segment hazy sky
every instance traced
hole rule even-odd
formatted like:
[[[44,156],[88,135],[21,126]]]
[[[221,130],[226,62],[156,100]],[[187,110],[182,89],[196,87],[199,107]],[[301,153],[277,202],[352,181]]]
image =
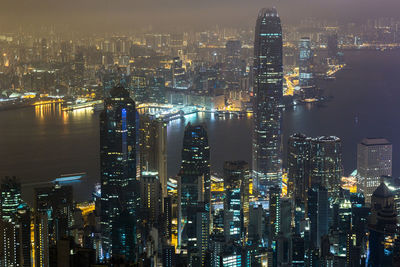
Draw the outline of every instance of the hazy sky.
[[[204,25],[218,24],[225,25],[252,25],[259,9],[263,7],[276,6],[284,21],[292,22],[304,17],[318,17],[337,18],[349,20],[357,20],[370,17],[385,16],[399,16],[400,0],[272,0],[135,0],[0,0],[0,22],[6,26],[18,24],[22,25],[43,24],[51,22],[57,24],[79,24],[83,27],[96,25],[100,27],[108,25],[142,26],[151,24],[157,27],[161,26]]]

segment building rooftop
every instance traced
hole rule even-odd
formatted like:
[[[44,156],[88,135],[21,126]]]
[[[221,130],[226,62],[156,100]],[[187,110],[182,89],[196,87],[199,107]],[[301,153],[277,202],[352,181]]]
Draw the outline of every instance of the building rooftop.
[[[279,17],[277,10],[275,7],[271,7],[273,8],[262,8],[259,13],[258,16],[259,17]]]
[[[383,181],[381,183],[373,193],[373,196],[381,198],[385,198],[393,196],[393,194]]]
[[[361,143],[363,145],[369,146],[378,145],[391,145],[391,144],[387,139],[378,137],[379,138],[364,138]]]
[[[120,86],[115,86],[117,87],[112,88],[110,92],[111,97],[116,98],[118,97],[121,98],[129,97],[129,93],[124,87]]]

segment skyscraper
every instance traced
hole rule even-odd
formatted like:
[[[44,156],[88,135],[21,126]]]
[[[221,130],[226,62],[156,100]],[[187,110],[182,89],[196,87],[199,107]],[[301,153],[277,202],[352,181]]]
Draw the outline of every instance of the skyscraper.
[[[226,64],[224,68],[224,78],[227,85],[228,90],[238,90],[240,87],[240,80],[244,67],[241,60],[241,40],[230,40],[226,42],[225,54],[225,62]]]
[[[193,125],[189,123],[186,127],[184,135],[182,153],[182,162],[180,172],[180,176],[183,177],[189,175],[200,176],[204,176],[204,202],[209,205],[211,196],[210,191],[211,184],[210,177],[210,148],[208,144],[208,138],[206,129],[200,125]]]
[[[299,84],[303,97],[307,99],[316,97],[316,87],[313,80],[313,55],[311,47],[311,42],[309,37],[304,37],[300,39],[299,46]]]
[[[276,186],[277,187],[271,187],[269,191],[269,238],[270,242],[273,240],[275,240],[277,236],[280,231],[281,223],[281,211],[281,188]]]
[[[17,182],[16,177],[6,177],[2,180],[1,187],[1,198],[0,202],[1,208],[0,213],[1,211],[1,219],[8,222],[15,221],[15,215],[17,215],[18,207],[22,203],[21,194],[21,184]]]
[[[341,178],[343,174],[341,142],[340,138],[333,136],[327,137],[323,136],[321,137],[313,138],[311,141],[310,164],[310,176],[311,186],[316,184],[321,185],[328,190],[329,199],[333,200],[337,199],[340,189]]]
[[[111,237],[112,231],[119,232],[123,230],[113,229],[116,219],[121,215],[123,210],[126,210],[130,216],[135,215],[138,209],[139,186],[136,174],[136,116],[135,103],[129,96],[128,91],[121,87],[115,87],[110,92],[111,96],[104,101],[104,110],[100,116],[100,154],[101,176],[101,223],[102,231],[104,256],[108,259],[111,255],[113,246]],[[125,221],[129,221],[126,217],[125,213]]]
[[[72,186],[62,186],[57,185],[51,187],[35,188],[35,211],[42,214],[48,217],[47,222],[49,237],[49,245],[56,245],[57,241],[61,238],[63,238],[69,235],[69,230],[72,225],[73,207],[73,190]]]
[[[387,140],[383,138],[365,138],[358,144],[357,151],[357,191],[364,194],[366,203],[370,203],[372,193],[379,185],[381,180],[381,176],[392,176],[392,144]]]
[[[142,219],[148,222],[153,223],[157,223],[159,219],[161,213],[162,205],[162,198],[160,181],[157,172],[142,172],[140,183],[140,191],[141,201],[140,201],[142,213]]]
[[[249,172],[248,163],[243,161],[228,161],[224,163],[224,182],[225,190],[224,213],[225,228],[224,232],[227,240],[241,241],[241,238],[244,237],[244,228],[248,226],[249,214]]]
[[[311,248],[319,248],[321,244],[321,237],[327,234],[329,229],[328,222],[328,214],[329,210],[328,193],[326,189],[322,186],[316,184],[311,187],[308,191],[308,217],[310,221],[310,228],[312,229],[310,238],[311,240]]]
[[[368,262],[367,266],[393,266],[392,256],[393,257],[394,244],[397,234],[398,236],[397,217],[393,194],[383,181],[372,194],[371,199],[371,212],[368,226],[370,234],[369,237],[369,249]]]
[[[276,9],[262,9],[259,13],[256,24],[255,32],[254,55],[254,97],[253,101],[254,119],[253,144],[253,157],[254,187],[260,194],[266,196],[267,190],[270,186],[281,186],[282,165],[281,152],[281,111],[280,106],[282,97],[283,83],[282,40],[282,32],[280,19]]]
[[[301,133],[297,133],[290,136],[288,141],[287,156],[288,185],[288,193],[289,197],[293,197],[296,201],[298,200],[305,201],[306,197],[306,190],[309,186],[309,170],[310,148],[310,143],[312,139]]]
[[[306,86],[310,86],[312,84],[310,84],[312,77],[313,76],[311,71],[312,57],[311,42],[309,37],[304,37],[300,39],[299,46],[299,83],[300,87]]]
[[[204,127],[200,125],[192,125],[189,123],[185,129],[182,152],[182,162],[180,172],[179,174],[180,178],[178,185],[178,203],[179,207],[178,234],[178,244],[185,246],[187,243],[187,235],[181,236],[187,222],[189,208],[198,206],[199,203],[204,203],[204,207],[207,212],[210,213],[210,203],[211,193],[210,189],[211,185],[210,176],[210,153],[207,133]]]
[[[158,178],[161,184],[162,193],[162,197],[167,197],[167,126],[165,122],[156,118],[152,118],[148,115],[140,115],[140,166],[141,172],[145,171],[150,172],[158,172]]]

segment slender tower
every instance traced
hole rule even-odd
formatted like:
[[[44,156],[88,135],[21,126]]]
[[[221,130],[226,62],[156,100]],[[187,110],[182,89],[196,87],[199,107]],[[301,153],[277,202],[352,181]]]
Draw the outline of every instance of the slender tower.
[[[261,195],[266,196],[268,188],[272,186],[281,186],[282,163],[281,154],[281,110],[280,106],[283,93],[283,74],[282,51],[282,35],[281,22],[278,14],[275,8],[270,9],[262,9],[259,13],[256,24],[254,50],[254,97],[253,101],[254,109],[253,154],[253,165],[254,187]]]

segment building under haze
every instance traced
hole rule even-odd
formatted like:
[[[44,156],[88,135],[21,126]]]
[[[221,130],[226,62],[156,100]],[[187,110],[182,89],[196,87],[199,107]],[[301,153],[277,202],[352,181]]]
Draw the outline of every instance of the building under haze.
[[[253,148],[253,160],[254,184],[255,188],[260,194],[266,196],[269,186],[281,186],[282,163],[281,154],[281,110],[280,106],[282,98],[283,82],[282,39],[282,33],[281,22],[276,9],[262,9],[258,15],[255,31],[254,56],[254,97],[253,101],[254,117]]]
[[[387,139],[381,138],[365,138],[357,145],[357,190],[364,194],[366,202],[370,203],[372,194],[381,182],[381,176],[392,176],[392,144]]]
[[[136,116],[135,103],[129,96],[129,92],[125,89],[121,87],[114,87],[110,93],[111,96],[104,101],[104,110],[100,116],[100,155],[101,177],[101,223],[103,243],[103,253],[105,258],[111,257],[113,252],[113,245],[112,240],[119,240],[122,238],[115,236],[119,233],[124,234],[127,229],[124,224],[116,223],[117,218],[123,218],[124,221],[131,221],[128,216],[137,216],[139,191],[140,187],[136,175]],[[132,260],[132,253],[130,251],[128,260]],[[124,229],[114,229],[114,226],[120,226]],[[122,217],[122,212],[126,210],[124,214]],[[128,245],[132,248],[132,244]],[[120,249],[117,253],[121,253]]]
[[[313,74],[313,55],[311,45],[311,41],[309,37],[304,37],[300,39],[299,46],[299,86],[301,90],[302,94],[305,99],[315,98],[316,94],[316,87],[314,83]]]

